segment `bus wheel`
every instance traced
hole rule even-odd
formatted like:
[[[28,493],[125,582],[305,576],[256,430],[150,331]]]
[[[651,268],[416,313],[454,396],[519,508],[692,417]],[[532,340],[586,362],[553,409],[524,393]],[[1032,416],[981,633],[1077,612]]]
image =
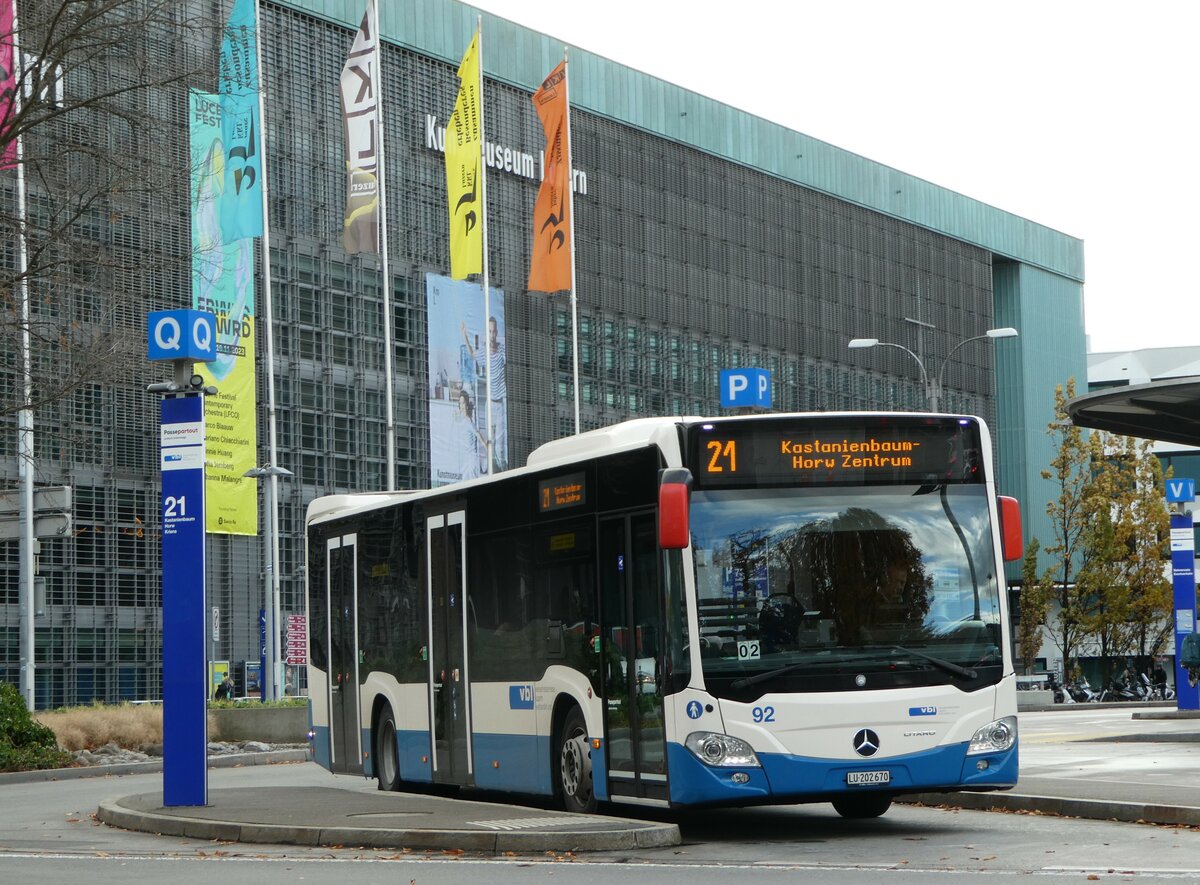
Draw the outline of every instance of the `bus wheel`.
[[[596,811],[597,803],[593,789],[593,777],[590,751],[584,717],[578,707],[573,707],[567,715],[562,728],[557,756],[560,794],[564,808],[569,812],[590,813]]]
[[[862,819],[878,817],[884,814],[890,807],[892,800],[890,796],[878,794],[858,794],[838,797],[832,800],[832,805],[839,815],[848,819]]]
[[[395,718],[389,703],[385,704],[380,714],[375,734],[375,765],[379,791],[398,791],[400,784]]]

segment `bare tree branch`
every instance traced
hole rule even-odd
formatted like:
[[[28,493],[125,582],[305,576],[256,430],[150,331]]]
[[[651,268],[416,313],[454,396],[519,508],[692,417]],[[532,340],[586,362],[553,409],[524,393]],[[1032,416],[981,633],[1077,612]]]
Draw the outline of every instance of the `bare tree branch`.
[[[141,319],[148,310],[182,305],[166,299],[164,293],[188,293],[191,272],[188,193],[187,88],[211,89],[215,85],[220,5],[197,0],[18,0],[21,64],[17,64],[17,103],[0,124],[0,151],[20,138],[28,195],[28,211],[20,217],[11,172],[0,176],[0,417],[58,402],[88,383],[129,383],[140,367],[143,345]],[[25,403],[19,361],[21,335],[28,330],[35,359],[32,400]],[[18,275],[14,245],[23,236],[28,270]],[[18,289],[27,286],[31,319],[22,324]]]

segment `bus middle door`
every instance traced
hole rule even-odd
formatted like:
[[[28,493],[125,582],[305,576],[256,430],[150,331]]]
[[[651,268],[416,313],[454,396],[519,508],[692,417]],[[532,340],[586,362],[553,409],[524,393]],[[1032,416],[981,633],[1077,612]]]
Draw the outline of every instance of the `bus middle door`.
[[[327,539],[327,582],[326,610],[329,615],[327,645],[329,652],[328,670],[329,678],[329,711],[331,771],[343,773],[359,773],[363,771],[357,622],[357,534]]]
[[[626,799],[655,802],[668,800],[663,703],[658,664],[664,627],[658,575],[659,553],[654,512],[643,513],[600,520],[599,562],[605,665],[604,669],[607,761],[610,797],[615,801]]]
[[[431,713],[433,753],[433,778],[436,783],[468,784],[473,770],[471,747],[470,697],[466,648],[467,620],[465,510],[428,517],[426,524],[426,535],[428,570],[428,613],[429,700]]]

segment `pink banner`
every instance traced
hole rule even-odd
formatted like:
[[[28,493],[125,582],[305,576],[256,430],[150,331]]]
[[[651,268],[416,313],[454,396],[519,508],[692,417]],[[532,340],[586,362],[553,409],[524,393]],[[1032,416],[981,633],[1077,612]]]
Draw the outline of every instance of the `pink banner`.
[[[17,137],[10,132],[11,117],[15,109],[16,76],[14,23],[15,17],[15,0],[0,0],[0,52],[0,137],[3,147],[0,157],[0,169],[7,169],[15,166],[17,158]]]

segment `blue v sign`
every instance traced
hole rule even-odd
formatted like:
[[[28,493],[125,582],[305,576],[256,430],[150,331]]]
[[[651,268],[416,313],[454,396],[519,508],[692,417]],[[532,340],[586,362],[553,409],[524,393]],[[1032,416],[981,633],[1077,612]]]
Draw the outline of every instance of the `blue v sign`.
[[[1195,499],[1195,480],[1188,478],[1166,480],[1166,499],[1168,503],[1191,502]]]

